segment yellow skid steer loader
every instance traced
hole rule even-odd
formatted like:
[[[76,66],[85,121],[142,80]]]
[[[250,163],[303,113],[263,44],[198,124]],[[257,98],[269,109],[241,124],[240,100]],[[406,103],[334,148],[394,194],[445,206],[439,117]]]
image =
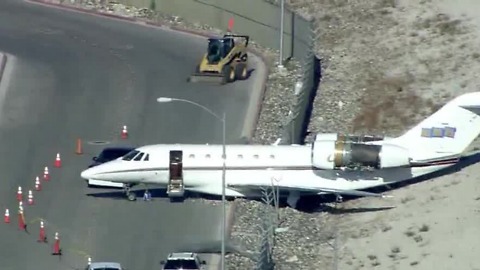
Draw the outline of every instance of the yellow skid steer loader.
[[[225,34],[222,38],[212,38],[208,39],[208,45],[207,52],[203,57],[194,74],[190,76],[189,81],[192,82],[209,82],[223,84],[229,83],[238,80],[243,80],[247,79],[248,75],[247,67],[248,63],[248,57],[246,49],[249,41],[249,36]]]

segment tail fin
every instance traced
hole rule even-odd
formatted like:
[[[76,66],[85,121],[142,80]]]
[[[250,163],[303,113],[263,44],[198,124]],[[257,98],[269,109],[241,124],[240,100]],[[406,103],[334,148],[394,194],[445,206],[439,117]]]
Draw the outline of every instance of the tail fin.
[[[462,95],[450,101],[439,110],[408,131],[400,137],[393,139],[396,143],[416,153],[417,158],[423,157],[430,158],[461,155],[476,138],[480,133],[480,92],[474,92]]]

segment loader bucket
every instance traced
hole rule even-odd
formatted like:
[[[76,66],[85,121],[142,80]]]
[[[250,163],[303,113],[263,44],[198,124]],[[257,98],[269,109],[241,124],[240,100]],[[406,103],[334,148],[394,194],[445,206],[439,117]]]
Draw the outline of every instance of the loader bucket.
[[[198,82],[211,83],[220,84],[224,84],[226,83],[223,75],[222,74],[208,73],[198,73],[191,75],[188,79],[189,82],[193,82],[194,83]]]

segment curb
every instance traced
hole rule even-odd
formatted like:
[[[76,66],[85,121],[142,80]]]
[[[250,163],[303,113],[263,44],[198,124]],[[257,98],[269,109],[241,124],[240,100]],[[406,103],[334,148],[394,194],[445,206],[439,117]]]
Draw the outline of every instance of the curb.
[[[231,240],[231,236],[235,219],[235,213],[237,205],[237,201],[235,199],[231,204],[228,210],[229,212],[227,213],[226,222],[226,242],[230,241]],[[220,262],[219,261],[217,270],[222,270],[221,267],[222,266]],[[221,257],[221,254],[217,255]]]
[[[3,75],[7,62],[8,59],[6,54],[4,53],[0,53],[0,82],[1,82]]]
[[[230,238],[232,233],[234,221],[235,221],[235,213],[237,205],[237,201],[235,199],[231,204],[229,208],[229,212],[226,218],[226,225],[227,229],[226,231],[229,238]]]
[[[67,4],[56,3],[50,0],[23,0],[26,2],[74,11],[81,13],[105,17],[108,18],[126,21],[139,24],[153,27],[166,28],[175,31],[205,37],[219,36],[218,35],[208,31],[194,30],[176,26],[169,26],[165,24],[139,19],[101,12],[78,7]],[[258,57],[261,61],[264,67],[265,71],[261,84],[258,95],[252,94],[251,100],[256,100],[252,97],[257,97],[256,105],[250,104],[247,109],[247,115],[252,116],[253,119],[248,119],[251,117],[246,117],[241,135],[241,138],[246,138],[249,144],[255,133],[265,95],[266,87],[269,71],[267,61],[262,53],[255,49],[250,47],[247,50]],[[251,109],[255,111],[255,114],[251,113]]]

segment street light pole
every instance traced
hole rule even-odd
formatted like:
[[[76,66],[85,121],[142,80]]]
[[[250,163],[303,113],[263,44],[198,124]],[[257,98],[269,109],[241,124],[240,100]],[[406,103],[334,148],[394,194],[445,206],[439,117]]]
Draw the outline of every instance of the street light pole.
[[[188,103],[198,107],[204,110],[222,122],[222,176],[222,219],[221,234],[222,232],[221,241],[221,270],[226,270],[225,266],[226,248],[225,249],[226,241],[226,115],[225,111],[221,117],[208,108],[198,103],[189,100],[183,99],[172,98],[164,97],[157,98],[157,102],[161,103],[176,102],[174,101]]]
[[[285,10],[284,8],[285,4],[285,0],[281,0],[281,4],[280,25],[280,41],[279,50],[280,48],[279,57],[279,62],[278,66],[279,68],[283,68],[283,47],[284,41],[283,43],[284,37],[284,16]]]
[[[223,135],[222,144],[222,158],[223,162],[222,175],[222,229],[221,254],[221,270],[225,270],[225,260],[226,252],[225,248],[226,230],[226,194],[226,114],[224,111],[222,119],[222,131]]]

